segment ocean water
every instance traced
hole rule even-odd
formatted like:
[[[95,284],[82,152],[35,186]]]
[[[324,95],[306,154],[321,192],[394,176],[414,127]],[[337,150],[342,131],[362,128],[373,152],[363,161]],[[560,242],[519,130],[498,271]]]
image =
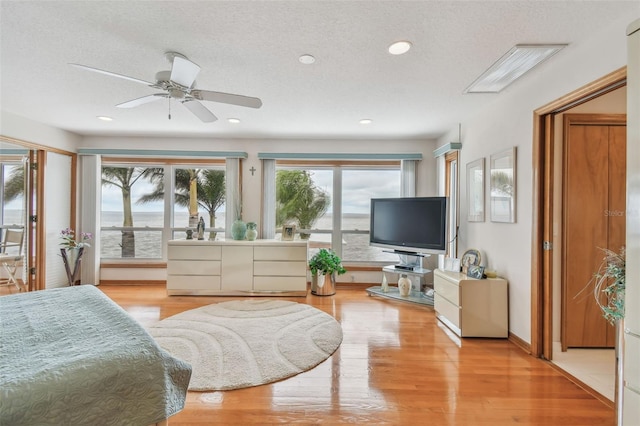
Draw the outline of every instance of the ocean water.
[[[133,212],[134,227],[141,227],[160,228],[156,230],[134,230],[135,242],[135,258],[142,259],[162,259],[162,229],[164,225],[164,214],[160,212]],[[369,234],[343,234],[343,252],[342,257],[344,261],[366,262],[375,261],[387,261],[394,264],[398,260],[396,255],[384,252],[379,248],[369,246]],[[101,229],[101,257],[107,259],[122,259],[121,245],[122,241],[122,234],[120,230]],[[369,230],[369,215],[351,214],[343,217],[343,228],[353,230]],[[310,246],[309,255],[312,256],[321,247],[330,247],[330,234],[324,233],[312,233],[310,240]],[[121,227],[123,223],[123,212],[102,212],[101,224],[102,228],[114,226]],[[5,210],[4,224],[22,224],[24,215],[21,210]],[[175,213],[174,227],[186,228],[188,224],[188,213]],[[317,229],[330,229],[332,225],[332,215],[325,215],[312,228]],[[224,212],[217,214],[216,226],[223,229],[225,224]],[[181,239],[186,237],[183,230],[173,232],[173,239]],[[217,241],[225,239],[225,231],[218,231],[216,237]],[[209,238],[209,232],[205,232],[205,238]],[[208,217],[204,217],[206,223],[210,222]]]
[[[388,261],[392,263],[397,261],[396,255],[383,252],[380,248],[369,246],[369,234],[343,234],[343,260],[360,262],[371,261]],[[162,257],[162,235],[160,230],[135,231],[135,257],[143,259],[156,259]],[[122,258],[121,247],[121,230],[112,231],[103,229],[101,233],[101,258]],[[134,227],[163,227],[164,216],[162,212],[133,212]],[[343,216],[343,228],[353,230],[369,230],[369,215],[362,215],[352,214]],[[321,247],[329,247],[330,234],[320,233],[312,234],[310,240],[310,257]],[[119,227],[123,225],[123,216],[121,212],[102,212],[102,228],[113,226]],[[188,227],[188,213],[175,213],[174,227]],[[333,218],[329,215],[325,215],[312,228],[317,229],[330,229]],[[217,213],[216,226],[224,229],[225,218],[224,213]],[[173,232],[173,239],[181,239],[186,237],[183,230]],[[216,237],[217,241],[225,239],[224,231],[218,231]],[[205,232],[205,238],[209,238],[209,232]],[[208,225],[209,219],[203,216]]]

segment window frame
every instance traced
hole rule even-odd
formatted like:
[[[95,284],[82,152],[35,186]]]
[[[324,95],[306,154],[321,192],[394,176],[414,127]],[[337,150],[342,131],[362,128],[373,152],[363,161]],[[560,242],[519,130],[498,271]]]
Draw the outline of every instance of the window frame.
[[[100,173],[102,177],[102,167],[164,167],[164,186],[170,190],[165,190],[163,227],[136,226],[130,227],[104,227],[100,223],[98,231],[120,231],[124,230],[139,231],[152,231],[161,232],[161,257],[147,258],[140,258],[104,257],[100,256],[101,265],[134,265],[166,264],[168,255],[167,250],[167,242],[172,239],[175,231],[186,231],[187,227],[174,226],[174,216],[175,170],[179,168],[183,169],[196,168],[221,168],[226,171],[227,158],[217,158],[197,159],[189,158],[179,159],[147,157],[109,157],[103,156],[101,160]],[[206,228],[204,232],[226,232],[224,227]],[[99,201],[102,202],[102,194]]]
[[[342,246],[343,235],[356,234],[369,234],[370,230],[342,230],[342,206],[343,182],[342,175],[343,171],[358,170],[378,170],[382,169],[397,170],[401,173],[401,179],[398,196],[401,197],[402,187],[402,160],[394,160],[303,160],[275,159],[275,166],[276,174],[279,169],[318,170],[331,170],[333,175],[332,212],[333,221],[331,230],[312,229],[313,233],[331,233],[331,245],[338,256],[342,257]],[[384,260],[379,261],[373,260],[358,261],[346,259],[345,264],[378,266],[390,263]],[[276,228],[276,233],[282,231]],[[299,233],[300,229],[295,230]]]

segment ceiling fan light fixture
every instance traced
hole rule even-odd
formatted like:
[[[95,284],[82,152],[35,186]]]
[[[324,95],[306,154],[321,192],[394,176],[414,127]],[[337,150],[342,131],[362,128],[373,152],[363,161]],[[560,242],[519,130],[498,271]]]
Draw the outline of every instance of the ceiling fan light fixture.
[[[108,116],[97,116],[96,118],[102,121],[106,121],[108,122],[113,121],[113,118]]]
[[[552,44],[544,45],[540,44],[524,45],[514,46],[470,85],[465,89],[463,93],[498,93],[517,79],[536,66],[552,56],[568,45],[566,44]]]
[[[226,120],[230,123],[234,124],[238,124],[242,121],[240,119],[236,118],[229,118]]]
[[[392,43],[388,48],[388,52],[393,55],[401,55],[406,53],[411,49],[412,45],[413,44],[409,41],[403,40]]]

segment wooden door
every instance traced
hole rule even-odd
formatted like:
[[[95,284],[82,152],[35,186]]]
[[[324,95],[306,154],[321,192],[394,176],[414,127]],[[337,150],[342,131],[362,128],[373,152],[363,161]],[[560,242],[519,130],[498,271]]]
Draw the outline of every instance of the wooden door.
[[[618,251],[625,241],[626,126],[607,116],[567,114],[565,120],[564,181],[563,190],[564,209],[563,220],[564,239],[563,252],[563,307],[562,348],[575,347],[615,347],[615,328],[606,322],[594,298],[590,287],[586,289],[604,256],[602,249],[607,248]],[[625,116],[612,116],[618,118]]]

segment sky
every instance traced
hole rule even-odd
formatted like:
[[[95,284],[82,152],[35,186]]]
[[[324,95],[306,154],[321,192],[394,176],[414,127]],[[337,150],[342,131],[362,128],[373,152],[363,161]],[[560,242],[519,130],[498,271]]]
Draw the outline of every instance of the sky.
[[[395,197],[399,196],[400,186],[400,172],[396,170],[378,170],[374,171],[358,170],[343,170],[343,213],[368,214],[370,209],[370,198],[376,198]],[[163,211],[163,202],[149,204],[139,204],[135,202],[141,195],[152,191],[153,185],[147,182],[138,181],[134,187],[134,193],[132,194],[133,210],[139,212]],[[120,189],[116,187],[102,187],[102,211],[122,211],[122,197]],[[312,178],[318,187],[332,194],[332,174],[330,170],[314,170],[312,174]]]

